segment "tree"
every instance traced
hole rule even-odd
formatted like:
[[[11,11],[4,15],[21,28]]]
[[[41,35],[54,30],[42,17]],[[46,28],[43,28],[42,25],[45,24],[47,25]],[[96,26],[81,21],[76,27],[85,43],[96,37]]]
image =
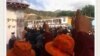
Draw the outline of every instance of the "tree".
[[[39,16],[38,15],[36,19],[43,19]]]
[[[59,12],[57,16],[73,16],[74,14],[74,12],[72,11],[62,11],[60,12]]]
[[[86,6],[82,8],[82,14],[87,16],[94,17],[94,6],[92,5],[86,5]]]

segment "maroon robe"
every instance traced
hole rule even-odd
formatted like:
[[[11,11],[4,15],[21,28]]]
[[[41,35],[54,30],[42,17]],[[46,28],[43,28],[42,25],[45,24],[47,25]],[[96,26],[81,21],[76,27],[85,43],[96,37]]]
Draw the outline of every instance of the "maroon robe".
[[[92,35],[86,34],[88,33],[80,32],[76,32],[75,29],[72,33],[73,37],[75,41],[75,49],[74,47],[75,51],[75,56],[94,56],[94,36]]]
[[[50,54],[46,52],[45,47],[44,47],[46,43],[53,40],[53,37],[51,33],[49,32],[45,32],[43,35],[45,38],[43,42],[44,42],[43,45],[43,50],[41,56],[52,56]]]

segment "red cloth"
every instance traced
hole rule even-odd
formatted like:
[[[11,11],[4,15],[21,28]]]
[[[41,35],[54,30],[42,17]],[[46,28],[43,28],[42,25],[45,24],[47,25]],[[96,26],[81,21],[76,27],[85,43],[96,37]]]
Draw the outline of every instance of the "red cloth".
[[[44,40],[44,44],[48,42],[53,40],[53,37],[51,33],[49,32],[45,32],[44,35],[45,39]]]
[[[73,52],[74,47],[74,43],[75,45],[73,38],[65,34],[60,34],[62,35],[58,35],[54,40],[47,43],[46,43],[45,47],[46,51],[52,55],[53,56],[73,56],[74,50]]]
[[[36,51],[32,50],[31,44],[29,42],[23,41],[16,41],[14,44],[14,48],[13,48],[9,50],[8,49],[7,56],[35,56],[35,52]]]
[[[44,47],[46,43],[52,41],[53,39],[52,34],[49,32],[45,32],[43,35],[45,38],[43,42],[43,48],[41,56],[52,56],[50,54],[46,52],[45,47]]]
[[[83,32],[79,32],[73,31],[72,34],[75,41],[75,56],[94,56],[94,37],[89,35],[88,34]]]

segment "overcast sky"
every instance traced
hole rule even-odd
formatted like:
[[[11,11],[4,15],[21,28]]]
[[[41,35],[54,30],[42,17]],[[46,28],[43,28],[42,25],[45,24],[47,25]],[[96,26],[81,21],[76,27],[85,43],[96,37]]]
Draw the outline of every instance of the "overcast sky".
[[[95,5],[95,0],[28,0],[24,1],[24,2],[29,4],[30,6],[28,7],[33,9],[40,10],[49,11],[62,10],[73,10],[73,11],[80,8],[84,7],[84,6],[89,4],[94,5]]]

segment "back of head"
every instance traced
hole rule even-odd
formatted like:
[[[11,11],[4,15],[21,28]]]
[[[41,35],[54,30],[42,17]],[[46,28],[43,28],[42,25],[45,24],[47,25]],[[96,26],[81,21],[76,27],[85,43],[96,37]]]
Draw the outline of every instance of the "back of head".
[[[70,52],[72,52],[75,44],[73,38],[65,34],[60,34],[62,35],[59,35],[55,38],[54,43],[54,45],[58,46],[60,50]],[[59,44],[58,45],[58,43],[59,43]]]
[[[35,52],[36,51],[32,50],[31,45],[30,43],[22,40],[18,41],[17,40],[14,44],[14,48],[13,48],[9,50],[8,49],[7,56],[35,56]]]
[[[22,40],[18,41],[16,41],[14,45],[13,51],[16,55],[21,56],[32,56],[34,54],[35,56],[35,54],[32,49],[32,47],[30,43]]]
[[[23,40],[19,40],[21,41],[16,41],[14,45],[14,50],[17,50],[18,52],[22,51],[26,51],[31,50],[31,44],[30,43]]]

